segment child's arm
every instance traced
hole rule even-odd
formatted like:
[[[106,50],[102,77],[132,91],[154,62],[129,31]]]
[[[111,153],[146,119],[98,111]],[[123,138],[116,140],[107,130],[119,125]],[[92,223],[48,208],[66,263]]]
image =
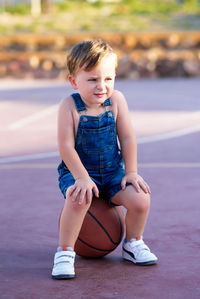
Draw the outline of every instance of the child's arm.
[[[58,148],[61,156],[76,181],[74,185],[69,188],[65,196],[71,197],[72,201],[78,200],[80,204],[82,203],[84,198],[86,198],[86,200],[90,200],[92,196],[92,190],[98,198],[98,189],[95,183],[91,180],[87,171],[81,161],[75,149],[75,129],[73,115],[72,111],[73,109],[73,105],[71,97],[62,100],[59,107],[58,116]]]
[[[131,122],[130,115],[126,101],[123,95],[118,91],[114,91],[113,95],[114,101],[116,105],[117,113],[116,123],[117,131],[118,136],[125,165],[125,172],[126,174],[122,180],[121,184],[123,189],[127,188],[126,187],[126,182],[132,183],[138,193],[142,189],[146,193],[150,193],[150,189],[146,182],[142,178],[142,177],[138,175],[137,170],[138,172],[137,165],[137,144],[135,135],[132,126]]]

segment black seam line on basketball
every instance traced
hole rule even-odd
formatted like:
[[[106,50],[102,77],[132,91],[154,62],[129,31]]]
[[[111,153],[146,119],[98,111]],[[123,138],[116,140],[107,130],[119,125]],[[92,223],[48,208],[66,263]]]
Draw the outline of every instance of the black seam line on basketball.
[[[105,229],[103,226],[95,216],[89,211],[88,210],[89,215],[97,222],[106,234],[110,240],[114,245],[119,245],[119,242],[114,242],[107,231]]]
[[[119,244],[122,238],[122,225],[119,214],[116,208],[117,207],[113,207],[116,214],[117,215],[120,227],[120,236],[118,241],[118,245]]]
[[[127,250],[123,247],[123,250],[127,253],[133,258],[135,259],[135,257],[133,253]]]
[[[100,249],[93,246],[84,241],[78,237],[78,240],[83,243],[89,247],[98,251],[107,252],[109,252],[115,249],[117,247],[115,246],[114,248],[110,249],[111,248],[107,249]]]

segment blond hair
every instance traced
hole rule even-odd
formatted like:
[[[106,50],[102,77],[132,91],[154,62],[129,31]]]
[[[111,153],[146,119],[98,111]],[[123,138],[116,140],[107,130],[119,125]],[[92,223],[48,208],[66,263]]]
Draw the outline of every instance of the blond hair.
[[[107,55],[112,55],[116,56],[115,68],[117,68],[117,56],[109,44],[104,41],[100,39],[96,39],[92,40],[85,40],[81,42],[74,45],[69,53],[67,57],[67,62],[68,74],[71,75],[75,75],[79,69],[83,68],[85,71],[89,71],[93,68],[98,65],[98,64],[102,59],[104,57]]]

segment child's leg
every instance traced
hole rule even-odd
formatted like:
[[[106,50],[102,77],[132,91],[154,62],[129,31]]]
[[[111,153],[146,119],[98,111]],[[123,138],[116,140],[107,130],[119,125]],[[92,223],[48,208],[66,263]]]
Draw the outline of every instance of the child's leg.
[[[149,193],[145,193],[141,190],[138,194],[133,186],[129,185],[130,186],[127,186],[125,190],[122,190],[115,194],[112,198],[111,202],[119,205],[123,205],[127,210],[126,219],[125,217],[126,229],[126,241],[128,241],[133,238],[136,238],[142,235],[144,230],[148,215],[150,206],[150,195]]]
[[[86,203],[85,199],[82,204],[78,204],[78,201],[74,202],[73,203],[70,199],[66,199],[64,207],[61,213],[59,227],[59,246],[66,246],[70,247],[74,250],[74,246],[79,234],[84,218],[91,204],[91,201],[90,203]]]
[[[122,248],[122,255],[124,259],[132,262],[139,265],[148,265],[157,263],[157,258],[150,250],[147,245],[143,242],[142,238],[140,238],[143,234],[149,211],[150,205],[150,193],[145,193],[141,190],[138,194],[132,185],[128,185],[124,191],[121,190],[112,197],[112,202],[124,206],[127,210],[126,219],[125,217],[126,225],[126,240],[124,240]]]
[[[85,201],[81,204],[78,203],[78,201],[73,202],[69,199],[66,199],[64,207],[61,213],[59,224],[60,231],[59,238],[59,246],[54,258],[54,264],[52,272],[52,278],[57,279],[67,279],[75,277],[74,263],[75,257],[74,246],[79,234],[84,218],[90,206],[91,202],[89,203]]]

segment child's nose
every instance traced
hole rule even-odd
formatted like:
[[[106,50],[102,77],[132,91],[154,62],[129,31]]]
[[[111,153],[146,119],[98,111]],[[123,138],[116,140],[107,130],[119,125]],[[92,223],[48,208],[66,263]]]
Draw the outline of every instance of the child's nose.
[[[97,85],[97,87],[99,90],[103,90],[105,85],[104,86],[104,82],[103,81],[99,81]]]

